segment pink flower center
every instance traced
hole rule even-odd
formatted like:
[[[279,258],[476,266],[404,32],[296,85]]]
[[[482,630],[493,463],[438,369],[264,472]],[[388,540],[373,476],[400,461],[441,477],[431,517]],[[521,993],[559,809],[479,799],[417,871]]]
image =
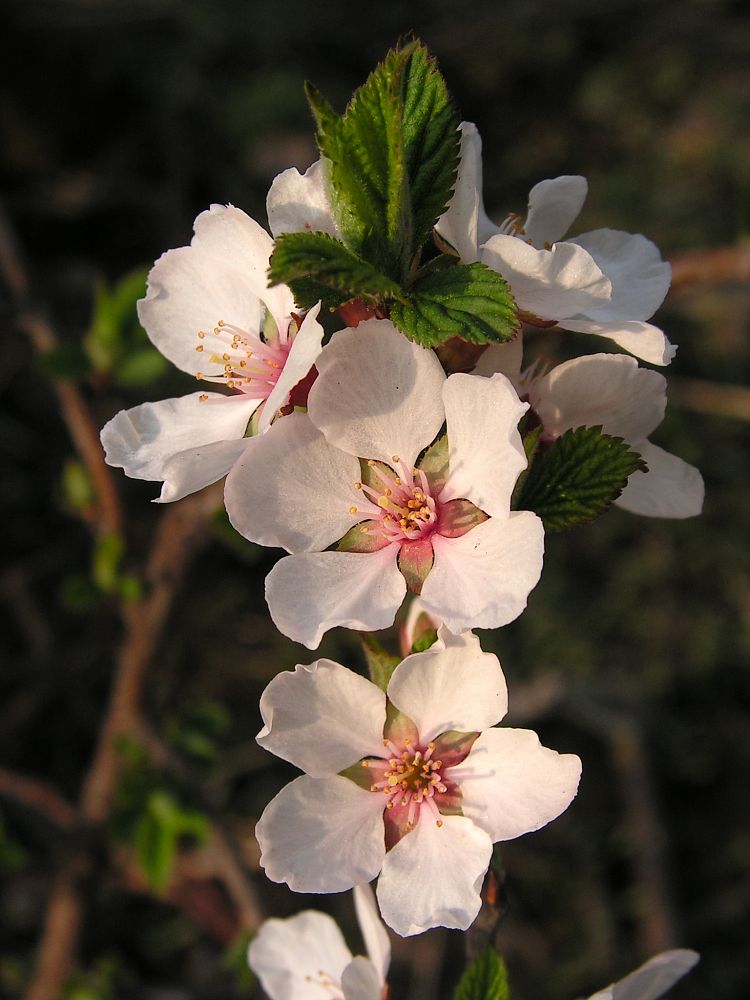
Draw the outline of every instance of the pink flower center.
[[[369,790],[384,795],[384,809],[396,810],[408,829],[412,829],[419,821],[423,808],[434,820],[439,828],[444,824],[438,807],[441,797],[450,791],[446,773],[450,766],[435,757],[436,743],[432,742],[425,745],[415,744],[408,738],[398,741],[384,740],[384,745],[392,755],[389,759],[372,758],[362,762],[362,766],[368,767],[371,775],[374,779]]]
[[[428,539],[435,529],[437,521],[437,504],[431,493],[426,475],[419,468],[408,472],[397,455],[393,455],[393,469],[371,460],[367,463],[372,472],[372,485],[356,483],[354,487],[362,491],[363,499],[359,506],[351,509],[350,513],[361,513],[372,521],[366,530],[373,532],[379,528],[387,542],[402,542]]]
[[[210,363],[223,365],[223,373],[218,376],[208,376],[200,372],[196,374],[196,379],[223,383],[230,389],[241,391],[255,398],[267,399],[274,388],[286,362],[296,332],[293,322],[285,333],[266,342],[233,324],[220,319],[211,334],[201,330],[197,335],[199,342],[195,349],[198,353],[208,352]]]

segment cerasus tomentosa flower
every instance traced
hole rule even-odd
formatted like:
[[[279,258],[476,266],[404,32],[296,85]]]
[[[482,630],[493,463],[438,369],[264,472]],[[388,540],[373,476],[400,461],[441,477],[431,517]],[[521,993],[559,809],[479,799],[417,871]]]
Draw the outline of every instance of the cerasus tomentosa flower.
[[[329,915],[309,909],[287,919],[271,919],[264,922],[249,945],[248,964],[257,976],[270,1000],[380,1000],[386,993],[385,980],[390,962],[390,941],[378,913],[372,890],[368,884],[354,886],[353,893],[356,913],[368,956],[353,956],[334,920]]]
[[[507,687],[498,658],[482,651],[474,633],[455,636],[442,626],[431,649],[409,656],[396,667],[385,694],[371,682],[335,662],[323,659],[278,675],[265,689],[260,706],[265,725],[256,739],[262,746],[307,772],[282,789],[265,810],[255,830],[267,876],[299,892],[338,892],[380,876],[376,893],[384,921],[404,937],[437,926],[466,929],[479,911],[481,884],[490,860],[493,842],[515,838],[545,825],[565,810],[575,796],[580,776],[580,758],[546,749],[531,730],[493,728],[507,711]]]
[[[704,496],[704,486],[700,471],[647,440],[663,419],[667,400],[667,382],[661,374],[639,367],[635,359],[622,355],[598,354],[581,357],[560,364],[545,373],[537,364],[521,372],[521,341],[513,345],[491,345],[480,358],[475,373],[489,376],[500,371],[512,381],[520,395],[527,399],[543,426],[543,437],[549,441],[571,428],[601,426],[605,434],[623,438],[648,464],[648,472],[632,472],[624,492],[613,502],[632,513],[658,517],[681,518],[695,516],[701,512]]]
[[[481,139],[475,125],[463,122],[459,172],[452,202],[435,227],[466,263],[480,260],[506,279],[520,308],[539,319],[557,322],[564,329],[607,337],[634,355],[653,364],[667,365],[676,352],[661,330],[647,321],[661,304],[670,286],[671,268],[663,261],[657,247],[644,236],[610,229],[597,229],[563,241],[566,232],[580,211],[587,193],[587,181],[581,176],[563,176],[538,183],[531,189],[526,218],[512,214],[498,227],[487,218],[482,199]]]
[[[456,633],[473,627],[500,627],[519,615],[542,570],[543,526],[531,511],[510,511],[511,493],[526,458],[516,424],[526,408],[504,375],[489,380],[461,373],[447,378],[434,353],[409,342],[387,320],[372,320],[336,333],[318,360],[320,374],[309,395],[309,414],[293,414],[274,425],[237,463],[226,481],[225,502],[232,523],[248,540],[281,547],[292,553],[278,562],[267,578],[266,595],[273,620],[283,633],[315,649],[326,630],[336,625],[373,631],[391,625],[408,587],[420,593],[424,606]],[[436,438],[445,422],[448,434],[417,458]]]
[[[145,403],[117,414],[103,429],[101,436],[108,464],[123,468],[129,477],[164,481],[159,501],[174,501],[223,477],[247,447],[246,429],[253,414],[263,404],[257,429],[262,433],[289,399],[291,391],[308,376],[321,349],[323,330],[317,321],[318,305],[301,320],[295,314],[292,292],[285,286],[267,287],[266,271],[273,244],[270,236],[252,219],[236,207],[215,205],[196,217],[191,245],[166,252],[150,271],[146,297],[138,303],[138,316],[152,342],[175,366],[200,380],[225,386],[232,394],[200,391],[183,397]]]

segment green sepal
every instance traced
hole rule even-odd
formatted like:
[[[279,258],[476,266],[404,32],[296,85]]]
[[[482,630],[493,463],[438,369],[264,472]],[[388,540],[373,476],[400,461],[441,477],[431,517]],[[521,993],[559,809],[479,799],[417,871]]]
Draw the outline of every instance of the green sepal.
[[[370,678],[381,690],[386,691],[391,677],[395,669],[401,661],[399,657],[387,651],[377,639],[372,634],[364,634],[361,638],[362,645],[368,668]]]
[[[428,650],[437,640],[437,631],[434,629],[427,629],[419,635],[412,644],[411,651],[413,653],[419,653]]]
[[[508,285],[500,275],[478,262],[472,264],[460,265],[437,271],[415,282],[408,290],[408,303],[395,302],[391,310],[391,320],[407,337],[425,347],[434,347],[455,336],[476,344],[501,343],[510,340],[518,325],[517,309]]]
[[[325,308],[333,309],[357,297],[372,306],[396,298],[404,298],[399,285],[384,275],[329,234],[320,232],[283,233],[276,241],[268,272],[270,286],[286,283],[292,287],[298,306],[307,309],[322,299]]]
[[[433,496],[439,496],[447,481],[449,472],[449,446],[447,434],[442,434],[433,444],[428,447],[419,463],[419,468],[425,473]]]
[[[478,955],[465,971],[454,993],[454,1000],[509,1000],[509,990],[505,965],[503,959],[492,947],[488,947]]]
[[[631,449],[623,439],[604,434],[600,426],[569,429],[546,450],[537,453],[513,504],[516,509],[531,510],[542,518],[546,530],[559,530],[592,520],[607,509],[625,488],[629,476],[636,471],[647,471],[647,466],[639,454]]]

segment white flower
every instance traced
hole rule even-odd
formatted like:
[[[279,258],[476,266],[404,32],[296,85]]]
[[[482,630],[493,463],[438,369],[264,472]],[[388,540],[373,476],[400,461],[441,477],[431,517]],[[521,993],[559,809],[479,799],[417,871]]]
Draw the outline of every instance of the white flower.
[[[680,979],[695,966],[700,956],[694,951],[687,949],[676,949],[661,953],[648,961],[635,971],[616,983],[590,997],[589,1000],[656,1000],[661,997]]]
[[[278,675],[267,687],[259,703],[265,725],[256,738],[262,746],[307,772],[285,787],[269,804],[255,828],[267,877],[300,892],[338,892],[380,876],[377,893],[383,919],[401,936],[413,935],[435,926],[466,929],[480,910],[480,890],[495,841],[508,840],[544,826],[567,808],[576,793],[581,771],[578,757],[545,749],[531,730],[493,728],[507,711],[507,689],[500,663],[494,655],[483,653],[473,632],[456,637],[441,626],[436,643],[427,651],[409,656],[394,670],[386,696],[374,683],[325,658]]]
[[[487,218],[482,202],[481,139],[473,123],[463,123],[460,166],[455,191],[448,209],[437,223],[438,232],[455,247],[464,263],[480,260],[506,278],[520,308],[540,319],[556,322],[565,329],[607,337],[629,352],[653,364],[667,365],[676,352],[661,330],[646,321],[661,304],[669,288],[671,271],[654,244],[643,236],[609,229],[595,230],[562,242],[564,235],[580,211],[587,193],[587,181],[581,176],[564,176],[540,182],[531,190],[526,219],[511,214],[499,228]]]
[[[297,330],[292,293],[286,286],[267,287],[266,273],[273,239],[240,209],[215,205],[196,217],[192,245],[166,252],[150,271],[146,297],[139,302],[138,315],[151,341],[177,367],[203,381],[227,386],[233,393],[197,392],[183,397],[145,403],[117,414],[100,433],[107,462],[134,478],[164,482],[159,501],[175,501],[223,477],[249,445],[245,433],[253,413],[264,403],[258,430],[265,431],[278,411],[288,403],[291,391],[308,375],[321,349],[323,330],[317,320],[319,306],[309,311]]]
[[[372,320],[335,334],[318,361],[320,374],[309,395],[309,415],[294,414],[277,423],[236,464],[226,482],[225,501],[232,524],[244,536],[260,544],[279,546],[294,554],[279,560],[267,579],[266,594],[273,621],[288,636],[315,649],[325,631],[337,625],[366,631],[390,626],[409,586],[420,595],[425,608],[456,632],[475,627],[500,627],[519,615],[542,570],[543,526],[534,513],[510,510],[511,492],[526,459],[516,424],[526,408],[503,375],[487,380],[466,374],[445,375],[434,353],[409,342],[386,320]],[[427,452],[420,466],[414,464],[446,422],[447,444]],[[339,551],[323,551],[341,539]]]
[[[532,370],[521,373],[520,343],[511,347],[504,345],[491,346],[482,356],[475,372],[488,376],[499,370],[510,378],[519,393],[527,398],[543,426],[546,439],[554,439],[573,428],[601,426],[605,434],[623,438],[648,464],[648,472],[635,471],[629,478],[627,486],[615,503],[633,513],[650,516],[676,518],[694,517],[702,511],[704,486],[699,470],[650,442],[648,438],[663,420],[667,399],[667,382],[661,374],[638,366],[634,359],[623,355],[599,354],[580,357],[556,366],[545,375]]]
[[[390,962],[390,944],[387,933],[379,917],[371,887],[365,884],[354,887],[354,901],[358,920],[369,958],[353,957],[335,921],[328,915],[318,911],[304,911],[289,919],[271,919],[264,922],[248,948],[248,963],[271,1000],[381,1000],[385,993],[385,980]]]
[[[321,231],[340,239],[340,234],[334,220],[328,193],[326,173],[326,161],[321,159],[312,164],[303,175],[295,168],[290,168],[277,175],[272,184],[267,197],[267,211],[270,230],[275,238],[284,233],[306,231]]]

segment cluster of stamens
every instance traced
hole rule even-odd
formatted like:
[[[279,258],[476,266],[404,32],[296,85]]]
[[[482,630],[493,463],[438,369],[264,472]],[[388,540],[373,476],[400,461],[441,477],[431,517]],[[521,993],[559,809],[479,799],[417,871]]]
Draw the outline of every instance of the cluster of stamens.
[[[331,996],[331,1000],[338,1000],[342,995],[341,983],[322,970],[317,970],[316,975],[305,975],[305,981],[330,992]]]
[[[435,501],[431,495],[427,478],[422,470],[415,468],[409,474],[398,456],[393,455],[393,469],[389,469],[370,459],[368,465],[377,484],[372,486],[357,482],[353,486],[364,495],[359,505],[350,507],[350,514],[361,513],[364,517],[379,521],[383,533],[389,541],[415,540],[425,535],[437,520]],[[362,531],[367,532],[367,528],[363,526]]]
[[[510,213],[499,227],[501,235],[511,235],[525,240],[529,245],[533,245],[533,240],[526,236],[523,217],[517,213]],[[543,249],[552,250],[552,244],[546,240],[543,245]]]
[[[276,384],[291,346],[291,340],[279,341],[275,344],[267,343],[235,325],[220,319],[210,335],[203,329],[197,333],[198,343],[195,349],[197,353],[210,352],[208,359],[211,363],[221,365],[223,369],[222,374],[209,376],[200,371],[196,375],[196,379],[223,383],[230,389],[242,391],[259,398],[267,398]]]
[[[362,766],[377,770],[379,779],[371,784],[370,791],[381,793],[385,796],[385,808],[390,810],[397,806],[408,807],[407,826],[413,827],[420,808],[424,805],[433,815],[439,828],[444,825],[434,800],[436,794],[448,792],[442,776],[443,761],[432,758],[437,745],[431,741],[425,749],[414,749],[409,738],[403,740],[402,748],[397,747],[393,742],[387,739],[383,741],[385,747],[392,755],[388,760],[381,763],[370,760],[362,760]]]

